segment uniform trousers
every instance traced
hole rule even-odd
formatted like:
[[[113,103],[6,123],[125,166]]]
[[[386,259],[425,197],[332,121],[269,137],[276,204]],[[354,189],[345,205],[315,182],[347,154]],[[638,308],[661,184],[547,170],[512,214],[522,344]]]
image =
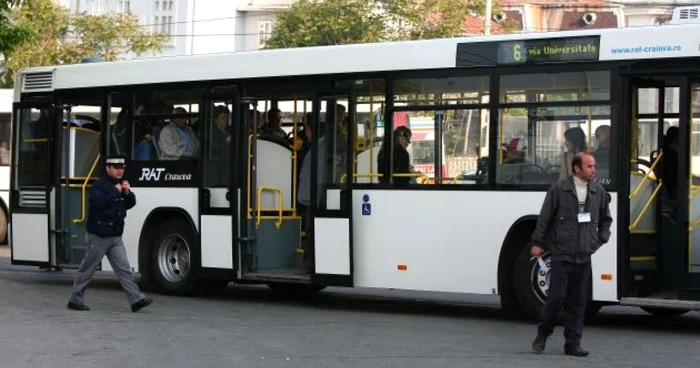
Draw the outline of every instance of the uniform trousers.
[[[133,277],[124,244],[120,236],[112,237],[101,237],[88,232],[88,250],[80,266],[73,285],[72,294],[70,300],[73,304],[83,305],[83,297],[88,285],[101,262],[102,258],[106,255],[116,275],[119,282],[124,290],[131,305],[145,298],[145,296],[140,290]]]

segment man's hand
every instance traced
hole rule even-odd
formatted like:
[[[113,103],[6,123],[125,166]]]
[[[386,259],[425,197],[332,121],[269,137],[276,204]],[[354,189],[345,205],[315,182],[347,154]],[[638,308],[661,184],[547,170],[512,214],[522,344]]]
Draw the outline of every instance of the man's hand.
[[[130,183],[128,181],[124,180],[121,184],[121,186],[124,192],[127,193],[130,191]]]
[[[531,255],[536,257],[540,257],[544,252],[544,249],[541,247],[537,245],[533,245],[531,249]]]
[[[122,185],[120,184],[116,184],[115,187],[117,190],[117,191],[121,193],[122,191]]]

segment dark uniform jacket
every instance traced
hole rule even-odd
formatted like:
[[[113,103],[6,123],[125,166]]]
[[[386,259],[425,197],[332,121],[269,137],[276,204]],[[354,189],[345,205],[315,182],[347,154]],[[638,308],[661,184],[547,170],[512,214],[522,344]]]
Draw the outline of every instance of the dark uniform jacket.
[[[118,191],[115,187],[119,180],[105,175],[94,184],[90,191],[89,208],[87,226],[87,231],[101,237],[107,237],[122,236],[124,227],[124,220],[126,216],[126,211],[135,206],[136,202],[135,195],[131,191],[127,194]]]
[[[564,261],[579,264],[584,264],[590,262],[590,257],[600,245],[607,243],[610,236],[610,228],[612,221],[606,192],[600,184],[593,182],[589,182],[584,211],[590,213],[591,221],[578,223],[579,206],[573,176],[569,176],[554,184],[548,191],[539,216],[536,229],[532,235],[532,241],[537,245],[544,247],[551,255],[553,261]]]

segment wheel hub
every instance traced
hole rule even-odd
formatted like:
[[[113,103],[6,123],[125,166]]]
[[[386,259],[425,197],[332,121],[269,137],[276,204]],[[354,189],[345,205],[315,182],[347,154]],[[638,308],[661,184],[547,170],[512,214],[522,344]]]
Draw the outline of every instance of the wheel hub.
[[[551,268],[551,260],[549,254],[545,253],[541,257],[545,267],[543,270],[540,266],[540,262],[533,262],[531,273],[531,283],[534,293],[541,302],[545,303],[547,299],[550,284]]]
[[[178,234],[171,234],[164,238],[160,245],[157,257],[159,270],[162,276],[169,282],[177,283],[185,279],[189,270],[191,256],[189,245],[185,239]]]

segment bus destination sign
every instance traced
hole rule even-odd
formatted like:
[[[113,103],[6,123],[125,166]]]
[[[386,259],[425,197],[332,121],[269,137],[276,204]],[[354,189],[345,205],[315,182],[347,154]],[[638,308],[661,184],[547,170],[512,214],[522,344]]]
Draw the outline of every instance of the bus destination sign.
[[[583,37],[543,39],[536,39],[516,41],[473,43],[458,44],[457,53],[457,67],[492,65],[511,65],[534,64],[558,62],[594,61],[599,59],[599,36],[587,36]]]

